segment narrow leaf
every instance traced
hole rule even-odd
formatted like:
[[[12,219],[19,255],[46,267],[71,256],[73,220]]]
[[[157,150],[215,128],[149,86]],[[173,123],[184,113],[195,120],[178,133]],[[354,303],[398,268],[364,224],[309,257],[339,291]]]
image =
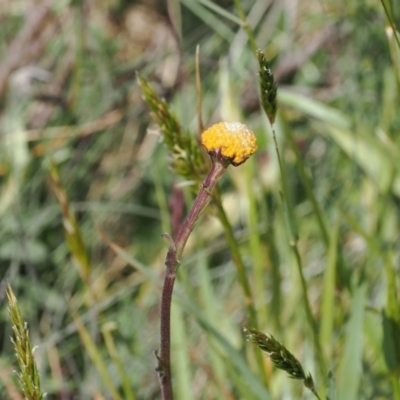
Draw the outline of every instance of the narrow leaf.
[[[351,311],[351,315],[345,330],[346,334],[344,347],[340,364],[338,370],[337,399],[355,400],[359,399],[358,394],[362,373],[363,330],[364,312],[366,293],[366,284],[355,288]]]

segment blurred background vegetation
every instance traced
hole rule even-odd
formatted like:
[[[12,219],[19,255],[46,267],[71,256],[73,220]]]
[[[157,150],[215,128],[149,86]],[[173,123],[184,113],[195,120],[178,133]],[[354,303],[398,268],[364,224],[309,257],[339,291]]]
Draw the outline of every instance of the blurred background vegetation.
[[[160,233],[172,231],[171,223],[183,219],[199,184],[181,179],[169,166],[169,154],[141,96],[135,74],[138,70],[168,102],[187,132],[197,134],[197,101],[195,79],[195,48],[199,45],[203,100],[203,119],[206,126],[221,120],[242,120],[256,133],[260,150],[243,167],[231,168],[220,184],[223,204],[241,253],[251,286],[260,331],[270,332],[300,360],[306,372],[312,372],[320,396],[341,399],[400,399],[400,321],[398,297],[400,249],[400,46],[390,26],[400,19],[399,2],[364,0],[242,0],[180,0],[159,1],[97,0],[0,0],[0,399],[22,399],[15,378],[16,361],[10,338],[12,331],[6,303],[6,283],[11,283],[28,326],[47,399],[156,399],[160,397],[153,352],[158,346],[160,285],[167,245]],[[224,232],[211,205],[194,230],[182,260],[173,310],[172,362],[176,399],[310,399],[313,395],[265,359],[266,379],[260,377],[251,343],[246,342],[242,331],[248,324],[246,306]],[[278,86],[279,108],[276,129],[290,201],[283,204],[280,174],[270,126],[260,107],[257,58],[243,27],[240,2],[257,45],[270,61]],[[330,379],[318,367],[312,329],[307,322],[297,253],[300,257],[307,294]]]

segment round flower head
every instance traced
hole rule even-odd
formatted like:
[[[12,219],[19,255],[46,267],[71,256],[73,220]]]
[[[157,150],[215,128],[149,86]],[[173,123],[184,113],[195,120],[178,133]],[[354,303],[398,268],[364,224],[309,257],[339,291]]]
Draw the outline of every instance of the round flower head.
[[[203,132],[201,136],[202,143],[211,156],[216,156],[220,155],[225,159],[229,161],[232,165],[237,166],[246,161],[257,149],[256,139],[254,133],[248,129],[245,125],[239,122],[221,122],[214,125]]]

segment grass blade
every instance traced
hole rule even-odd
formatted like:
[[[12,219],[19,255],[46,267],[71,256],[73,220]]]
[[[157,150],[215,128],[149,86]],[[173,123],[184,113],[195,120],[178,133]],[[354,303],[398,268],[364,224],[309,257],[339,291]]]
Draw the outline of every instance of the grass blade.
[[[399,370],[400,360],[400,347],[398,339],[400,334],[400,311],[399,307],[396,274],[395,268],[391,259],[392,256],[390,251],[386,258],[386,267],[387,293],[386,308],[383,317],[383,329],[384,333],[383,342],[383,350],[388,368],[392,372],[391,381],[394,397],[395,400],[400,400],[400,394]]]
[[[78,315],[72,312],[72,316],[74,320],[82,342],[86,350],[96,369],[101,377],[102,381],[106,387],[112,395],[114,400],[122,400],[107,369],[106,364],[100,352],[98,347],[93,340]]]
[[[137,400],[131,388],[131,382],[128,376],[125,371],[123,364],[120,357],[119,357],[117,349],[115,345],[114,339],[112,335],[112,331],[116,328],[116,324],[111,322],[103,325],[101,330],[103,335],[104,340],[108,351],[113,361],[117,368],[119,376],[121,380],[124,393],[124,400]]]
[[[339,225],[338,219],[334,226],[329,247],[327,266],[325,271],[322,292],[322,297],[320,338],[321,344],[325,350],[325,354],[328,353],[328,359],[329,359],[332,352],[330,348],[332,343],[332,339],[334,324],[335,286],[336,282],[336,268],[338,252],[337,245],[338,247]],[[330,349],[327,353],[325,349]]]
[[[175,384],[174,385],[176,393],[178,399],[188,399],[192,397],[192,393],[193,391],[191,382],[190,365],[189,355],[190,351],[188,343],[184,317],[181,308],[181,304],[174,304],[171,311],[171,322],[172,332],[171,336],[172,360],[173,358],[172,367]]]
[[[354,292],[350,318],[345,329],[346,335],[344,348],[342,353],[343,355],[338,370],[337,399],[358,400],[358,390],[360,385],[362,373],[363,327],[365,301],[366,299],[366,285],[361,285],[356,288]]]
[[[224,351],[230,361],[245,379],[248,384],[251,391],[261,399],[266,400],[272,399],[268,391],[257,377],[253,373],[249,368],[241,353],[232,346],[219,331],[216,326],[211,323],[198,308],[198,307],[181,294],[178,287],[174,292],[173,301],[178,301],[182,308],[191,315],[196,318],[197,321],[203,328],[207,332],[216,340]],[[104,241],[109,245],[111,249],[128,263],[144,274],[155,283],[161,286],[162,282],[158,275],[148,268],[136,260],[128,253],[123,249],[111,241],[99,230]]]

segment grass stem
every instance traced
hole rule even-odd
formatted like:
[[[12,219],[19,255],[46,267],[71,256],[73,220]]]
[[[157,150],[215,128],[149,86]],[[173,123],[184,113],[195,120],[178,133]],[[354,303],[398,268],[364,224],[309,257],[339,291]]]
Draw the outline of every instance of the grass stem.
[[[246,32],[249,40],[249,42],[253,52],[256,53],[258,48],[253,31],[248,23],[244,10],[240,1],[241,0],[234,0],[234,2],[235,6],[240,18],[242,21],[242,26]]]
[[[309,304],[307,285],[304,277],[300,253],[297,245],[298,237],[294,214],[290,202],[287,186],[286,175],[285,175],[283,166],[276,137],[275,129],[272,125],[272,132],[280,170],[281,174],[281,179],[283,198],[287,208],[290,228],[291,232],[290,244],[294,253],[299,274],[301,280],[303,300],[305,310],[308,323],[311,329],[313,336],[313,341],[319,363],[321,374],[325,378],[327,371],[323,354],[318,335],[316,324],[311,309],[310,302]]]
[[[238,279],[244,295],[245,304],[250,325],[254,327],[258,327],[258,321],[253,298],[244,263],[236,240],[233,234],[232,228],[222,205],[220,194],[217,187],[215,194],[215,204],[217,212],[217,215],[223,227],[233,262],[236,266]],[[257,350],[255,353],[257,363],[260,374],[265,385],[268,387],[264,362],[262,354]]]

